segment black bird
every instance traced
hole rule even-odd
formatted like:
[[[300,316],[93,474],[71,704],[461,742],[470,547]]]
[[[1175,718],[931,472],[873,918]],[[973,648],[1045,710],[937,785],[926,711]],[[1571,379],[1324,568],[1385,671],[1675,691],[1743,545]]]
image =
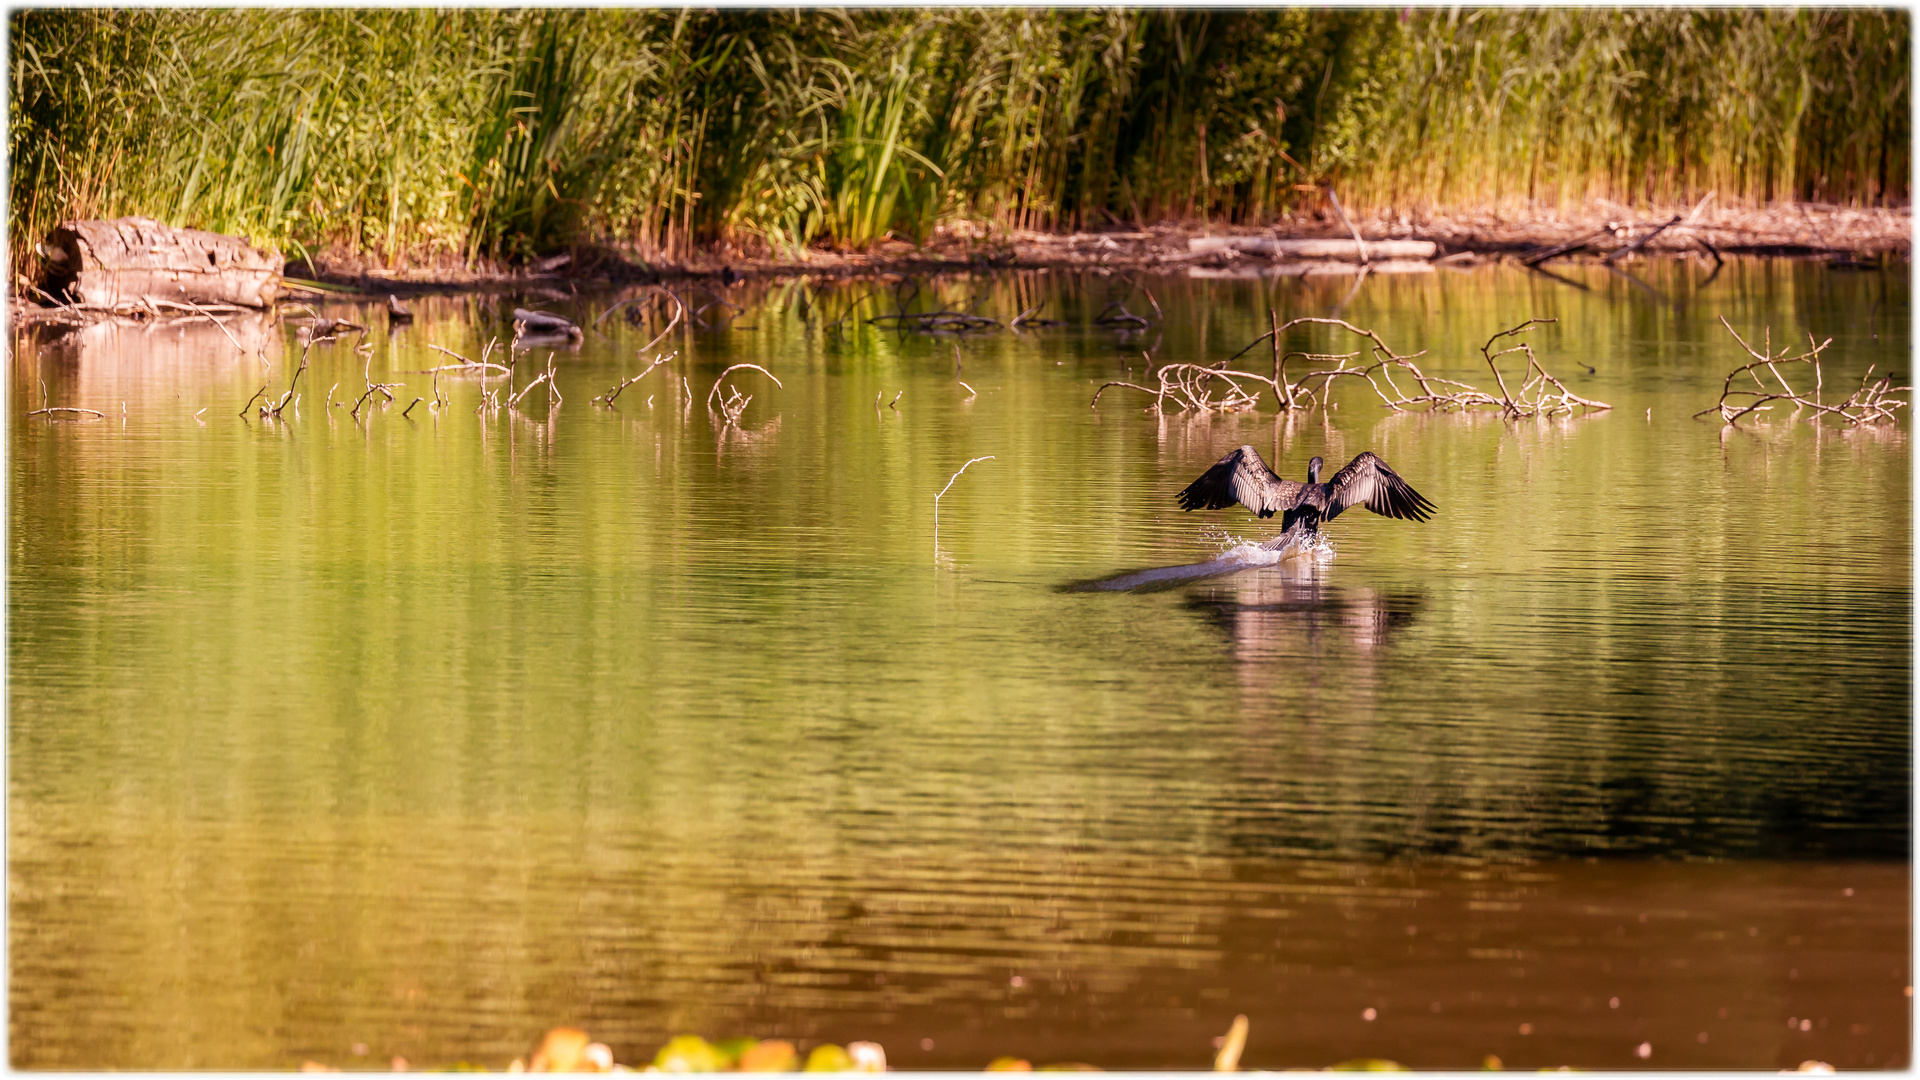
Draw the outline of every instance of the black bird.
[[[1282,513],[1283,536],[1299,525],[1308,536],[1317,533],[1319,521],[1330,521],[1347,508],[1360,505],[1382,516],[1425,521],[1436,507],[1370,451],[1361,453],[1324,484],[1318,479],[1324,460],[1316,455],[1308,463],[1308,479],[1304,482],[1282,479],[1271,470],[1253,447],[1246,444],[1226,455],[1177,496],[1183,510],[1227,508],[1238,502],[1263,518]]]

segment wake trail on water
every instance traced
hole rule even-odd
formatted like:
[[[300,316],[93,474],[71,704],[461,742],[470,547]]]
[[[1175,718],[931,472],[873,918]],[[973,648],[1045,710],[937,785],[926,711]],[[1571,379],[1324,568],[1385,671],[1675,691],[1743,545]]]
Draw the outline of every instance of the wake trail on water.
[[[1174,587],[1184,583],[1266,567],[1312,571],[1335,557],[1335,549],[1320,534],[1304,535],[1293,531],[1264,542],[1249,541],[1222,532],[1217,535],[1222,548],[1219,554],[1203,562],[1142,570],[1067,586],[1069,591],[1145,592]]]

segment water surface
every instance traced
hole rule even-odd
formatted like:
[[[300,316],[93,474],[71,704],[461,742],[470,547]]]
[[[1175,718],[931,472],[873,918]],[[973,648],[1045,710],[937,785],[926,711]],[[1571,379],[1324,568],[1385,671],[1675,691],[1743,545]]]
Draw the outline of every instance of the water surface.
[[[1909,428],[1843,431],[1770,416],[1736,431],[1696,418],[1743,356],[1724,329],[1831,338],[1826,387],[1909,366],[1909,275],[1778,261],[1561,270],[1572,285],[1509,268],[1399,276],[1212,280],[1049,274],[742,288],[659,347],[678,356],[601,407],[660,328],[630,306],[553,359],[564,404],[477,413],[487,381],[418,371],[481,351],[516,303],[593,320],[620,296],[429,297],[391,334],[378,308],[322,307],[373,324],[371,357],[323,343],[281,420],[234,415],[265,384],[277,399],[302,351],[292,326],[250,321],[219,331],[101,327],[51,343],[15,336],[9,421],[10,1046],[19,1067],[285,1068],[302,1060],[505,1064],[552,1024],[581,1023],[633,1062],[679,1031],[883,1042],[896,1066],[976,1068],[998,1054],[1136,1067],[1203,1067],[1236,1012],[1253,1021],[1245,1064],[1266,1069],[1381,1055],[1424,1066],[1781,1067],[1814,1056],[1845,1068],[1909,1059],[1912,520]],[[1283,317],[1339,313],[1447,377],[1488,384],[1480,344],[1531,315],[1541,362],[1610,412],[1567,420],[1388,414],[1362,385],[1313,414],[1149,415],[1139,395],[1094,389],[1159,361],[1223,359],[1266,329],[1269,305]],[[1172,494],[1240,443],[1255,444],[1284,476],[1373,449],[1440,507],[1424,525],[1351,512],[1327,527],[1331,553],[1115,592],[1074,585],[1204,562],[1277,531],[1239,511],[1183,515]],[[1004,318],[1042,302],[1058,326],[960,339],[891,333],[861,320],[894,307],[965,306]],[[753,399],[733,426],[701,401],[733,363],[763,365],[732,380]],[[1111,300],[1159,321],[1126,334],[1093,323]],[[369,379],[399,383],[396,402],[347,414]],[[26,416],[44,400],[108,413],[89,423]],[[1289,345],[1347,351],[1320,328]]]

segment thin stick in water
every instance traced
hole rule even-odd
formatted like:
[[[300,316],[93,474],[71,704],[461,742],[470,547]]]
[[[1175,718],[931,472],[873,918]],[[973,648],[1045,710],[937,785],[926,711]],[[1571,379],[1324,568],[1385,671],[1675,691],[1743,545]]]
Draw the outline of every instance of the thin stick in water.
[[[934,544],[936,560],[939,552],[938,537],[938,524],[939,504],[940,500],[952,485],[971,465],[982,461],[995,459],[994,454],[969,460],[961,466],[950,478],[947,484],[934,499]]]

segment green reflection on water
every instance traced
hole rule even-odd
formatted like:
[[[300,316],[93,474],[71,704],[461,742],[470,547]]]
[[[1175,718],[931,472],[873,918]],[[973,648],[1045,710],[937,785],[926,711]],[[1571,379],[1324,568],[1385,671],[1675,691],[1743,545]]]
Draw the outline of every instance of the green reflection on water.
[[[716,968],[667,992],[611,991],[578,970],[620,940],[624,986],[691,947],[648,926],[647,910],[739,912],[740,895],[808,941],[840,915],[770,885],[814,867],[860,904],[868,874],[909,903],[1008,871],[1036,896],[1070,886],[1062,854],[1264,868],[1417,859],[1613,856],[1904,859],[1910,834],[1911,476],[1906,430],[1841,432],[1776,421],[1734,433],[1695,419],[1740,357],[1718,323],[1835,337],[1827,385],[1908,367],[1908,274],[1741,260],[1714,279],[1693,263],[1563,271],[1587,290],[1507,269],[1354,279],[1147,280],[1164,322],[1132,336],[1089,325],[1110,299],[1148,309],[1124,276],[1010,275],[925,283],[921,296],[1006,317],[1040,302],[1067,326],[959,341],[960,389],[953,341],[829,323],[867,289],[778,285],[746,296],[733,328],[675,336],[680,357],[600,409],[589,400],[645,366],[634,353],[654,332],[615,317],[558,364],[564,406],[483,418],[476,380],[444,378],[450,410],[398,409],[429,390],[434,342],[475,357],[516,300],[426,299],[414,326],[376,339],[370,374],[408,389],[362,426],[323,398],[357,398],[363,369],[347,344],[316,347],[297,418],[276,424],[232,415],[263,382],[282,388],[299,346],[263,325],[272,374],[215,332],[120,330],[15,354],[10,443],[10,755],[16,1064],[278,1065],[355,1041],[356,1024],[457,1054],[462,1037],[510,1052],[568,1002],[643,1042],[757,986],[763,1024],[821,1005],[799,987],[864,970],[830,948],[784,980],[734,944],[697,953]],[[1447,377],[1486,382],[1478,344],[1532,314],[1560,320],[1532,335],[1547,368],[1615,410],[1572,422],[1385,415],[1367,393],[1342,392],[1330,414],[1153,418],[1098,384],[1155,361],[1223,358],[1266,329],[1269,302],[1284,316],[1340,312]],[[1241,513],[1181,515],[1172,493],[1242,441],[1296,477],[1308,456],[1377,451],[1441,508],[1424,526],[1349,513],[1329,527],[1338,556],[1315,572],[1276,566],[1147,594],[1079,594],[1062,586],[1124,571],[1194,562],[1272,530]],[[915,949],[1033,951],[965,914],[860,951],[910,970]],[[904,1014],[996,974],[950,959],[867,1001],[871,1016]],[[740,428],[718,427],[699,402],[723,366],[766,365]],[[365,991],[356,1010],[294,1008],[280,995],[322,966]],[[1219,966],[1201,944],[1171,942],[1130,970]],[[104,423],[29,420],[43,378],[55,403],[101,408]],[[251,1032],[224,1054],[154,1038],[153,1031]],[[1170,885],[1145,890],[1176,925],[1207,922]],[[937,562],[931,499],[963,461],[990,453],[942,498]],[[106,965],[165,939],[164,969]],[[1066,973],[1107,962],[1065,946],[1046,955]],[[590,322],[609,300],[546,302]],[[1035,1025],[1085,1034],[1085,1010]]]

